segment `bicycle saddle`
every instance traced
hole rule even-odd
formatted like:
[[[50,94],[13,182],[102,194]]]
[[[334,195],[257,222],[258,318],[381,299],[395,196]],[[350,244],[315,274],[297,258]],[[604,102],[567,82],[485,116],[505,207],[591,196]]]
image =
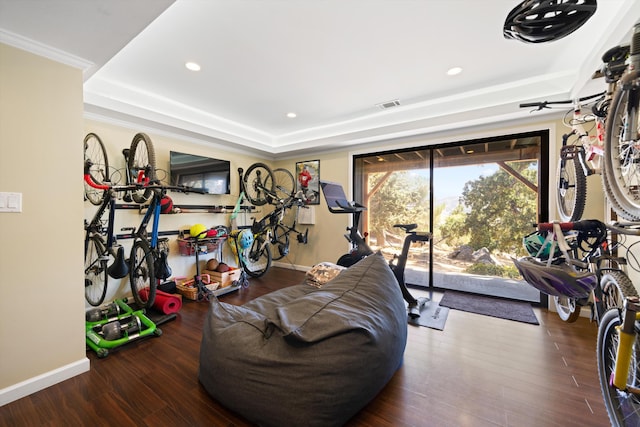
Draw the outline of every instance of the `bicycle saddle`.
[[[392,227],[396,227],[401,228],[407,233],[416,228],[417,228],[417,224],[415,223],[411,223],[413,224],[396,224]]]

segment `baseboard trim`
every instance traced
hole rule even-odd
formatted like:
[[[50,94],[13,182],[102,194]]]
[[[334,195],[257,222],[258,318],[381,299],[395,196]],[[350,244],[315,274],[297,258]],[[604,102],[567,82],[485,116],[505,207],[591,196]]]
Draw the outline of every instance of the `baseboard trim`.
[[[90,370],[90,363],[89,358],[85,358],[37,376],[0,390],[0,407],[4,405],[66,380]]]
[[[284,268],[297,271],[302,271],[306,272],[310,270],[312,268],[308,266],[297,265],[289,263],[284,262],[274,261],[272,264],[273,266],[278,267]]]

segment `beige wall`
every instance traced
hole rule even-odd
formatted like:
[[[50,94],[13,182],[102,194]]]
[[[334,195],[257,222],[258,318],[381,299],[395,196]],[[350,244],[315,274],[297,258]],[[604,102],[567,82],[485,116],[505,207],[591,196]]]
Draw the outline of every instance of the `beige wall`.
[[[82,369],[89,368],[85,353],[84,324],[82,198],[82,151],[80,142],[82,137],[82,71],[0,44],[0,191],[19,192],[23,195],[23,213],[0,213],[0,405],[6,388],[57,369],[80,365]]]
[[[344,236],[346,227],[350,224],[350,215],[342,214],[333,214],[329,212],[323,195],[320,195],[320,204],[311,206],[315,211],[315,225],[299,225],[301,231],[309,226],[308,245],[302,245],[292,240],[290,255],[278,262],[284,265],[302,266],[307,268],[324,261],[336,262],[340,256],[348,251],[349,245]],[[351,189],[351,161],[350,154],[347,150],[313,155],[302,158],[297,158],[275,161],[273,167],[289,169],[295,175],[295,162],[311,160],[320,160],[320,179],[342,183],[348,197],[352,198]]]

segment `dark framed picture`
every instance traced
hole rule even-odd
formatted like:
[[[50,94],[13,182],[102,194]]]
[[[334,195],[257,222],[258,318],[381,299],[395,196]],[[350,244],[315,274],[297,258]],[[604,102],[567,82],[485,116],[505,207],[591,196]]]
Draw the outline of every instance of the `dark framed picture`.
[[[297,191],[301,191],[304,196],[306,204],[311,205],[316,205],[320,204],[320,160],[312,160],[310,161],[296,162],[296,185]]]

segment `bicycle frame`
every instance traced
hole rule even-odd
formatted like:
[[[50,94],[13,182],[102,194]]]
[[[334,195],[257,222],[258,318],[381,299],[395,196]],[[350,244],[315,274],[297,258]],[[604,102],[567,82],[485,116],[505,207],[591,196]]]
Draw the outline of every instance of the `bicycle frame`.
[[[412,244],[417,242],[424,243],[428,242],[431,238],[431,233],[427,232],[421,232],[413,230],[418,224],[397,224],[393,226],[403,229],[406,232],[402,250],[400,255],[396,255],[389,261],[389,265],[393,272],[400,286],[403,297],[408,304],[408,312],[410,317],[415,318],[419,317],[422,309],[430,299],[428,298],[415,298],[409,291],[405,282],[405,270],[410,248]]]
[[[562,136],[562,143],[556,179],[556,197],[560,219],[564,221],[575,221],[581,218],[585,208],[587,193],[587,177],[594,174],[603,174],[605,170],[605,159],[611,155],[605,147],[605,141],[607,137],[607,130],[605,122],[617,83],[625,70],[624,59],[629,50],[623,46],[616,46],[605,53],[602,58],[603,66],[595,72],[593,78],[604,77],[607,84],[607,89],[600,93],[570,100],[533,102],[520,104],[520,108],[529,107],[536,107],[534,111],[557,105],[572,104],[571,116],[567,115],[562,122],[572,130]],[[582,110],[585,105],[594,102],[591,114],[583,114]],[[595,123],[595,136],[592,129],[585,129],[585,123]],[[576,137],[576,141],[569,141],[571,137]]]
[[[161,190],[154,189],[154,193],[143,217],[137,228],[134,228],[132,233],[127,235],[121,235],[122,237],[131,238],[136,238],[148,240],[151,248],[155,251],[158,247],[159,233],[159,226],[161,210],[161,206],[160,201],[163,196],[163,191]],[[150,221],[152,225],[151,235],[149,240],[148,229]]]
[[[115,197],[110,189],[103,200],[100,206],[94,215],[91,221],[87,223],[85,219],[85,229],[86,233],[85,238],[85,253],[87,252],[90,239],[91,236],[98,234],[107,237],[106,245],[107,249],[113,247],[116,241],[114,233],[115,205]],[[107,221],[107,226],[105,230],[102,221],[102,217],[107,209],[109,209],[109,213]]]
[[[252,225],[252,231],[256,234],[265,234],[265,231],[269,231],[269,241],[273,244],[278,243],[276,229],[279,225],[284,228],[287,234],[294,232],[299,235],[304,234],[296,229],[296,221],[295,219],[291,227],[284,223],[284,219],[287,210],[292,208],[294,204],[296,204],[299,199],[291,198],[278,204],[274,210],[258,221],[254,221]]]
[[[640,388],[633,387],[627,384],[633,352],[633,346],[635,342],[637,333],[635,323],[640,321],[640,300],[636,297],[634,298],[628,298],[624,313],[624,320],[622,323],[622,327],[618,329],[619,338],[619,342],[616,354],[616,365],[611,384],[620,390],[624,390],[640,396]]]
[[[93,282],[86,277],[92,275],[99,276],[106,271],[107,275],[117,279],[124,277],[128,274],[128,269],[124,259],[124,248],[117,244],[116,237],[114,233],[115,206],[116,198],[115,193],[119,191],[128,191],[135,187],[129,186],[121,186],[99,185],[95,183],[89,173],[90,162],[86,162],[84,180],[88,185],[105,191],[102,202],[90,222],[85,222],[85,264],[91,251],[90,245],[95,245],[96,253],[96,259],[91,261],[89,265],[85,265],[85,286],[92,286]],[[108,279],[105,275],[103,287],[100,297],[95,299],[87,297],[87,301],[93,305],[100,305],[103,301],[106,291]],[[107,208],[109,210],[106,229],[103,224],[103,217]],[[115,261],[111,266],[107,266],[109,257],[113,257]],[[106,242],[103,241],[106,236]]]

